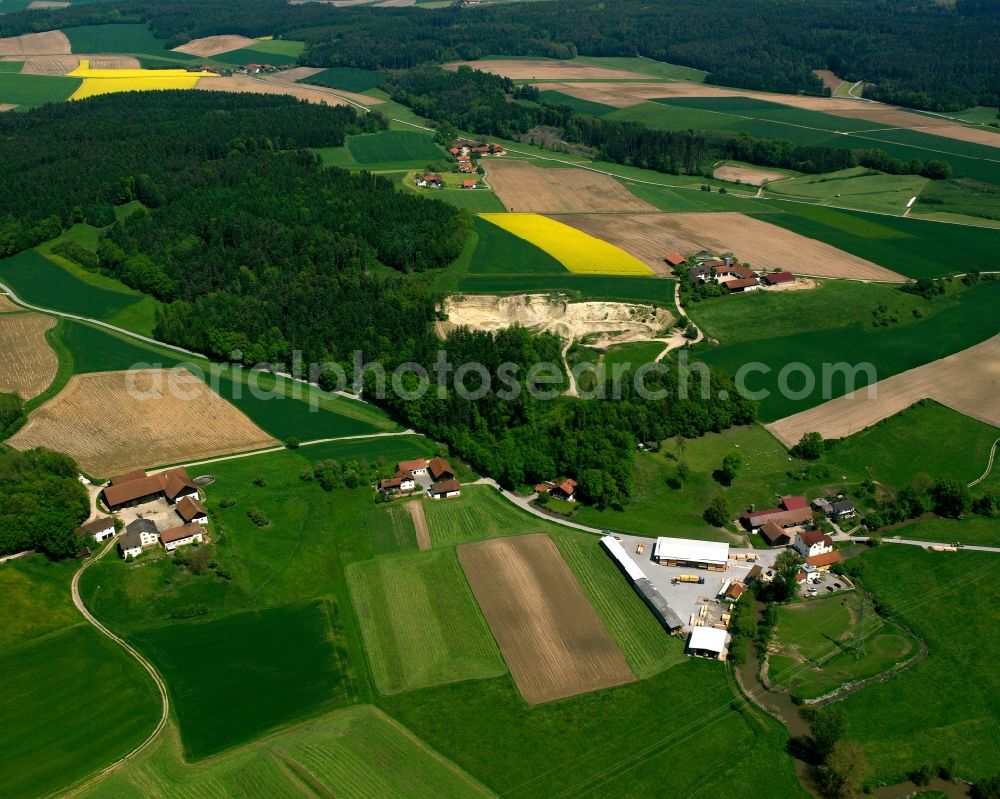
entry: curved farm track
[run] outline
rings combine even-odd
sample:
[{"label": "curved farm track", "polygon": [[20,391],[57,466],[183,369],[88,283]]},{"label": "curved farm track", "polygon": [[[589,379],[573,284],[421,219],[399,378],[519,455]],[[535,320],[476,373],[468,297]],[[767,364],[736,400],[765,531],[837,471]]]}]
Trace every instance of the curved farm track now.
[{"label": "curved farm track", "polygon": [[84,572],[108,553],[114,546],[116,538],[112,538],[105,547],[97,556],[90,559],[74,574],[71,585],[72,600],[84,619],[103,635],[118,645],[139,662],[152,678],[161,697],[162,707],[161,716],[156,726],[145,740],[131,751],[89,777],[67,789],[60,790],[58,794],[76,793],[92,785],[117,768],[135,758],[149,747],[162,733],[168,723],[170,704],[166,685],[152,664],[133,647],[102,624],[86,607],[79,593],[79,581]]}]

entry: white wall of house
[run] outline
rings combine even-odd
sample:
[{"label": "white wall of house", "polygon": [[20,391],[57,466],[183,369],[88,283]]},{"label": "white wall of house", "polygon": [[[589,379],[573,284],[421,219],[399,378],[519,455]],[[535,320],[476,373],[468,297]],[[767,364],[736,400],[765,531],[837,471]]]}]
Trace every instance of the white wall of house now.
[{"label": "white wall of house", "polygon": [[140,539],[142,547],[152,546],[158,543],[159,537],[157,533],[151,532],[140,531]]},{"label": "white wall of house", "polygon": [[833,550],[833,546],[824,544],[822,540],[810,546],[806,545],[801,536],[797,536],[793,545],[796,550],[806,558],[825,554]]},{"label": "white wall of house", "polygon": [[201,533],[197,533],[191,536],[164,544],[165,551],[172,551],[179,547],[190,544],[196,541],[201,542],[203,541],[203,537]]},{"label": "white wall of house", "polygon": [[97,531],[93,534],[95,541],[100,542],[104,541],[113,536],[115,531],[113,525],[112,526],[103,530]]},{"label": "white wall of house", "polygon": [[123,550],[123,557],[126,558],[130,556],[134,558],[141,554],[143,548],[139,547],[134,547],[127,549]]}]

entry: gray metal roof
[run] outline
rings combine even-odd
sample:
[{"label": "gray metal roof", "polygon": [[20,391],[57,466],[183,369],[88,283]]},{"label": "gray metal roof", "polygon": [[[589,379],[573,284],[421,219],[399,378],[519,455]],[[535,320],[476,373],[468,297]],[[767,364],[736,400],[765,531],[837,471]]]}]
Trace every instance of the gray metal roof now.
[{"label": "gray metal roof", "polygon": [[664,597],[653,585],[648,578],[642,578],[633,583],[635,589],[655,613],[660,616],[662,622],[672,630],[683,627],[684,623],[669,605]]},{"label": "gray metal roof", "polygon": [[158,529],[155,523],[149,519],[142,518],[132,521],[126,528],[126,532],[138,534],[143,532],[150,533],[157,533]]}]

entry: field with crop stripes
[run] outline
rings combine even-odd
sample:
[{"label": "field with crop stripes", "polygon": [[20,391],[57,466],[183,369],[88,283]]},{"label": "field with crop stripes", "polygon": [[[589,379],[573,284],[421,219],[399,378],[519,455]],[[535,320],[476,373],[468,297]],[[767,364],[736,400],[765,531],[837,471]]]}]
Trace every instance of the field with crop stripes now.
[{"label": "field with crop stripes", "polygon": [[108,93],[151,90],[193,89],[201,78],[215,78],[214,72],[192,72],[182,69],[91,69],[89,60],[81,59],[79,66],[67,75],[71,77],[80,78],[84,81],[69,99],[77,100]]},{"label": "field with crop stripes", "polygon": [[388,506],[376,508],[368,513],[367,524],[372,544],[373,553],[377,555],[417,549],[416,533],[413,517],[404,504],[396,503]]},{"label": "field with crop stripes", "polygon": [[459,681],[499,676],[506,671],[502,658],[464,577],[452,548],[351,564],[347,571],[352,601],[359,619],[370,666],[378,689],[385,694]]},{"label": "field with crop stripes", "polygon": [[116,799],[154,795],[166,799],[214,799],[221,796],[259,796],[279,799],[313,795],[343,799],[369,799],[373,797],[407,797],[411,799],[438,799],[442,797],[469,799],[491,797],[490,792],[449,761],[435,753],[409,731],[377,709],[369,706],[360,706],[338,712],[234,752],[193,768],[174,761],[168,737],[150,754],[125,766],[122,770],[84,794],[89,799]]},{"label": "field with crop stripes", "polygon": [[482,218],[527,241],[551,255],[569,270],[575,273],[632,276],[649,276],[653,272],[639,260],[614,246],[573,228],[537,214],[510,213],[506,214],[481,214]]},{"label": "field with crop stripes", "polygon": [[457,544],[500,536],[516,535],[550,529],[554,526],[519,509],[500,495],[496,489],[488,486],[463,486],[462,495],[457,498],[426,503],[425,513],[434,547]]},{"label": "field with crop stripes", "polygon": [[640,679],[651,676],[684,660],[681,644],[666,632],[635,593],[625,578],[602,549],[596,537],[563,535],[555,538],[559,550],[632,669]]}]

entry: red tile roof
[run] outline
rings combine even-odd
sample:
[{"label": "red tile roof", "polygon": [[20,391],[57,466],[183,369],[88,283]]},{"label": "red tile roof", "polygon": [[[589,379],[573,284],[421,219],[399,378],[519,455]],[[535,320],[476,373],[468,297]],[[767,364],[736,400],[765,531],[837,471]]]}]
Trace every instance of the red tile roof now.
[{"label": "red tile roof", "polygon": [[779,525],[773,521],[768,520],[761,526],[759,531],[762,537],[766,539],[772,545],[784,538],[790,541],[790,535]]},{"label": "red tile roof", "polygon": [[151,476],[145,476],[145,472],[141,472],[142,478],[112,484],[103,490],[105,501],[111,508],[120,505],[155,494],[163,493],[168,499],[172,500],[187,489],[196,489],[184,467],[177,467]]},{"label": "red tile roof", "polygon": [[454,476],[454,471],[448,462],[442,458],[436,456],[429,461],[428,468],[429,472],[434,480],[438,480],[445,475]]},{"label": "red tile roof", "polygon": [[434,494],[451,493],[459,491],[461,486],[458,480],[450,479],[434,483],[432,489]]},{"label": "red tile roof", "polygon": [[161,531],[159,535],[164,544],[170,543],[194,536],[202,534],[202,527],[196,523],[190,523],[184,525]]},{"label": "red tile roof", "polygon": [[784,509],[790,511],[809,507],[805,497],[801,496],[785,496],[780,498],[781,504]]},{"label": "red tile roof", "polygon": [[667,263],[676,266],[683,265],[686,261],[683,255],[674,251],[665,253],[664,259]]},{"label": "red tile roof", "polygon": [[801,532],[799,536],[805,545],[809,547],[821,543],[825,546],[831,547],[833,544],[832,538],[828,535],[819,530]]},{"label": "red tile roof", "polygon": [[88,521],[77,528],[76,532],[81,535],[91,534],[114,528],[114,521],[109,517],[102,517],[92,521]]},{"label": "red tile roof", "polygon": [[745,278],[743,279],[739,279],[727,281],[722,284],[728,291],[736,291],[759,285],[758,280],[754,278]]},{"label": "red tile roof", "polygon": [[427,461],[424,459],[416,459],[414,460],[402,461],[398,463],[398,467],[399,471],[407,473],[417,470],[421,470],[427,468]]},{"label": "red tile roof", "polygon": [[566,478],[552,488],[557,489],[568,495],[574,494],[577,487],[577,482],[570,478]]},{"label": "red tile roof", "polygon": [[824,554],[806,558],[806,563],[818,568],[829,566],[842,561],[842,557],[839,551],[835,550]]},{"label": "red tile roof", "polygon": [[176,510],[181,519],[188,523],[198,516],[203,515],[207,516],[207,512],[201,502],[190,497],[184,497],[177,505]]},{"label": "red tile roof", "polygon": [[463,180],[461,184],[462,188],[474,188],[477,184],[477,180]]},{"label": "red tile roof", "polygon": [[791,272],[785,271],[768,274],[764,275],[762,279],[769,285],[773,285],[782,283],[793,282],[795,278]]},{"label": "red tile roof", "polygon": [[108,482],[112,485],[116,485],[144,478],[147,476],[146,470],[138,469],[111,478]]}]

